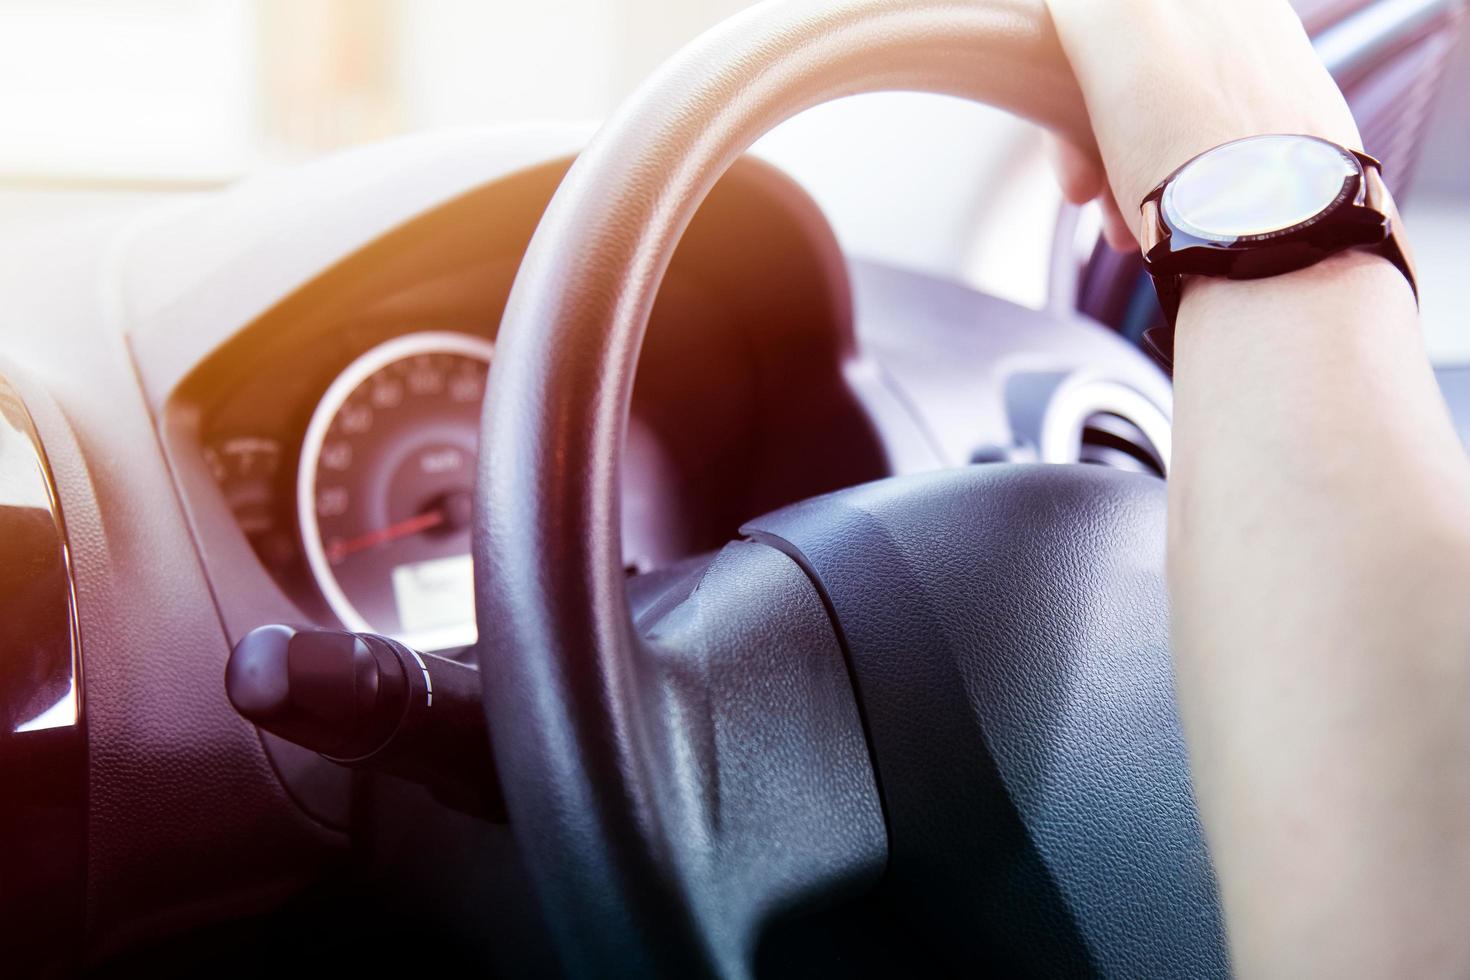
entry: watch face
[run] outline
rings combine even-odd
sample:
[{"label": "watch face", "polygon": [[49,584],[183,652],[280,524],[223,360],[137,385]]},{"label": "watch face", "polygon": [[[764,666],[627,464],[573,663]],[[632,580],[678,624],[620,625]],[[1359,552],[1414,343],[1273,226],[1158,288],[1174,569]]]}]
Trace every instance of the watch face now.
[{"label": "watch face", "polygon": [[1167,184],[1162,201],[1163,214],[1171,226],[1202,240],[1227,243],[1243,240],[1268,238],[1313,222],[1351,191],[1353,178],[1362,174],[1358,159],[1330,142],[1303,136],[1272,135],[1249,138],[1220,146],[1191,161]]}]

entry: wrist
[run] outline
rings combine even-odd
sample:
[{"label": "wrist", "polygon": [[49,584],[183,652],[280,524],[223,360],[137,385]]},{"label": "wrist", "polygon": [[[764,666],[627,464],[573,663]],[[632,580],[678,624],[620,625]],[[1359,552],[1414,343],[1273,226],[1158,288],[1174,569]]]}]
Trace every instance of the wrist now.
[{"label": "wrist", "polygon": [[1181,325],[1190,318],[1190,310],[1198,306],[1207,309],[1233,306],[1245,300],[1252,301],[1286,302],[1341,290],[1351,293],[1369,292],[1392,305],[1402,306],[1404,312],[1412,314],[1416,308],[1414,293],[1404,275],[1386,258],[1356,249],[1332,255],[1311,266],[1288,273],[1261,279],[1236,280],[1202,276],[1187,276],[1183,279],[1180,314]]},{"label": "wrist", "polygon": [[1389,260],[1366,252],[1350,251],[1333,255],[1312,266],[1278,276],[1252,280],[1232,280],[1199,276],[1185,277],[1176,327],[1176,371],[1184,375],[1216,358],[1223,346],[1236,353],[1249,348],[1262,360],[1305,357],[1318,358],[1370,338],[1383,343],[1420,345],[1416,299],[1407,279]]}]

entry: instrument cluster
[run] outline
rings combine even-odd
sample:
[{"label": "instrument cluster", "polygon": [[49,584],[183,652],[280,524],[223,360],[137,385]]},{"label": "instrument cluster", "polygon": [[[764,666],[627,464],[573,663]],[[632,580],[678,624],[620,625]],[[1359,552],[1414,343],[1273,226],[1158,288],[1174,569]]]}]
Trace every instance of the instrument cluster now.
[{"label": "instrument cluster", "polygon": [[[285,418],[306,420],[277,433],[223,434],[204,443],[203,458],[235,520],[259,560],[303,610],[319,621],[392,636],[417,649],[446,652],[467,647],[476,639],[470,537],[481,406],[494,349],[491,340],[472,332],[435,329],[402,333],[372,345],[341,368],[308,407],[283,412]],[[651,426],[634,416],[625,453],[624,533],[625,559],[630,572],[646,571],[682,557],[675,468]]]}]

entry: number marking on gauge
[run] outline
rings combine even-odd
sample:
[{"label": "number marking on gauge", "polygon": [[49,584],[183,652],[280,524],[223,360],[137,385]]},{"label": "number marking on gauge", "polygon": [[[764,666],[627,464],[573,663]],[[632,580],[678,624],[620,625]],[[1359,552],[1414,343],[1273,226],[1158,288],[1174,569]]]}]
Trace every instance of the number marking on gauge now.
[{"label": "number marking on gauge", "polygon": [[303,441],[297,480],[298,520],[308,566],[331,611],[347,628],[389,634],[411,647],[435,650],[472,643],[475,637],[468,518],[479,426],[479,407],[493,350],[489,341],[459,332],[427,332],[404,335],[374,347],[349,364],[327,389],[313,413]]}]

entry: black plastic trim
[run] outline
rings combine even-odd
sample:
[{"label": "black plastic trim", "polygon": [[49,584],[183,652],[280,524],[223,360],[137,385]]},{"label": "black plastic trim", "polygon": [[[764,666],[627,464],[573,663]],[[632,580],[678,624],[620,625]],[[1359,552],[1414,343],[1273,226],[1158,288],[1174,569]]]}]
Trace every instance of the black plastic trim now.
[{"label": "black plastic trim", "polygon": [[54,481],[39,435],[18,390],[0,376],[0,843],[0,955],[10,976],[35,976],[63,972],[76,963],[84,921],[86,870],[87,754],[80,645],[74,583],[63,519]]}]

